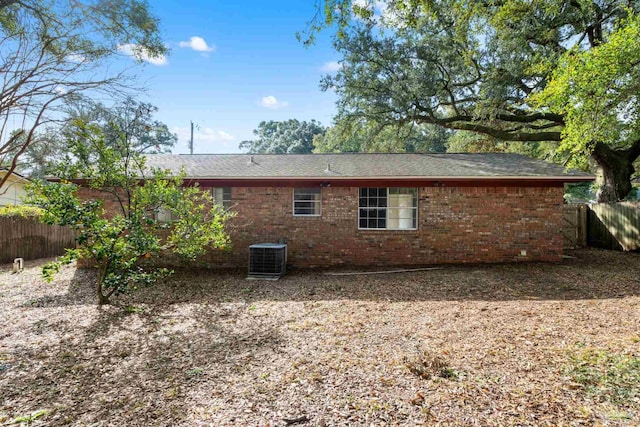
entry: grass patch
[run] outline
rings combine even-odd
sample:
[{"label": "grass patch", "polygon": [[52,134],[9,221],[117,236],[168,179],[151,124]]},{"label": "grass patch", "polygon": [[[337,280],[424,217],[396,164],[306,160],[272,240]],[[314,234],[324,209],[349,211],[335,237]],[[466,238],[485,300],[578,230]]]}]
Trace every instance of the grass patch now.
[{"label": "grass patch", "polygon": [[49,413],[49,409],[40,409],[30,414],[24,415],[19,416],[10,421],[9,420],[9,425],[16,424],[24,425],[28,426],[35,422],[39,418]]},{"label": "grass patch", "polygon": [[204,374],[204,370],[201,368],[196,367],[196,368],[191,369],[186,371],[185,373],[186,377],[190,378],[202,376]]},{"label": "grass patch", "polygon": [[603,402],[607,402],[626,407],[640,407],[640,357],[626,354],[614,354],[602,349],[586,349],[571,358],[571,366],[567,368],[567,374],[577,383],[583,386],[587,394]]}]

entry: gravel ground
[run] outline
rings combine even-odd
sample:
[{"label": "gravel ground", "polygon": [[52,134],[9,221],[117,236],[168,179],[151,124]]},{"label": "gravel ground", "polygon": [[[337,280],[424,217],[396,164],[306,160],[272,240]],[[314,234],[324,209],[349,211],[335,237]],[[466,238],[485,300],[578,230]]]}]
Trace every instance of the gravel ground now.
[{"label": "gravel ground", "polygon": [[40,261],[28,262],[26,271],[12,275],[8,265],[0,266],[0,426],[37,411],[32,425],[123,426],[267,426],[400,425],[521,426],[640,425],[640,401],[614,405],[590,394],[566,373],[573,357],[586,349],[640,356],[640,254],[583,249],[561,263],[451,266],[436,270],[382,275],[327,276],[319,272],[293,272],[276,282],[246,281],[242,272],[178,272],[166,282],[114,300],[114,304],[99,309],[93,302],[94,272],[67,266],[51,285],[39,278]]}]

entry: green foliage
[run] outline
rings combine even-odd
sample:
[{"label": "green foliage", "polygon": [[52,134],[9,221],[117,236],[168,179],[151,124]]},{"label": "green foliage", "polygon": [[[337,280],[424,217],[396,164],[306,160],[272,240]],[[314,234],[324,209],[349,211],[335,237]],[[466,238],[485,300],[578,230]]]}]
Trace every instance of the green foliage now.
[{"label": "green foliage", "polygon": [[[99,273],[97,290],[99,303],[106,303],[111,295],[149,285],[170,274],[170,270],[147,265],[166,253],[170,252],[191,260],[204,253],[207,248],[227,247],[230,243],[224,229],[224,222],[230,216],[214,204],[210,193],[202,191],[197,187],[183,187],[182,176],[174,177],[167,171],[146,167],[143,155],[133,149],[129,141],[122,139],[116,144],[108,144],[99,126],[75,122],[75,136],[67,141],[69,152],[65,160],[56,166],[53,173],[63,180],[57,184],[34,183],[29,189],[29,201],[43,210],[42,222],[68,226],[76,231],[78,248],[67,251],[66,255],[43,267],[43,276],[50,281],[61,267],[79,258],[86,259],[98,268]],[[156,212],[161,209],[167,209],[176,220],[169,224],[158,221]],[[108,211],[104,210],[104,199],[115,200],[117,209]],[[85,188],[81,188],[75,182],[82,179]]]},{"label": "green foliage", "polygon": [[[153,118],[158,108],[148,103],[139,102],[129,96],[124,100],[108,107],[100,103],[85,99],[80,99],[72,104],[68,114],[71,119],[78,120],[98,125],[103,133],[107,144],[113,146],[119,144],[121,140],[126,140],[133,150],[142,153],[169,153],[177,142],[177,136],[168,129],[167,125]],[[71,132],[73,133],[73,123],[70,124]],[[67,132],[63,127],[63,133]]]},{"label": "green foliage", "polygon": [[592,183],[587,182],[585,183],[565,184],[564,199],[567,203],[588,203],[592,202],[595,198],[595,192]]},{"label": "green foliage", "polygon": [[447,152],[456,153],[466,152],[475,153],[485,152],[514,153],[521,154],[536,158],[557,160],[562,162],[563,160],[556,151],[559,144],[556,142],[532,142],[526,143],[514,141],[502,141],[488,136],[467,131],[457,131],[446,141]]},{"label": "green foliage", "polygon": [[[325,27],[337,26],[336,49],[342,54],[340,71],[322,80],[322,87],[338,94],[338,119],[404,125],[408,123],[431,124],[454,130],[471,132],[489,137],[479,141],[450,141],[449,149],[459,144],[480,148],[479,142],[521,142],[518,152],[528,151],[523,144],[539,144],[532,151],[544,150],[560,163],[583,168],[594,165],[603,170],[602,202],[624,198],[630,188],[629,181],[633,173],[632,163],[640,156],[640,135],[638,123],[640,72],[639,1],[625,2],[619,0],[566,2],[562,0],[481,2],[466,0],[390,0],[381,8],[376,1],[326,0],[310,28],[311,33]],[[508,144],[493,150],[512,150],[515,146]]]},{"label": "green foliage", "polygon": [[157,19],[150,13],[148,3],[143,0],[75,1],[63,2],[51,0],[30,0],[25,2],[7,1],[0,3],[0,28],[5,35],[13,35],[24,32],[38,38],[40,43],[47,44],[49,52],[62,56],[74,53],[92,54],[89,61],[113,54],[119,45],[128,43],[141,46],[152,57],[166,52],[167,49],[161,39]]},{"label": "green foliage", "polygon": [[640,85],[640,16],[629,10],[629,16],[618,23],[606,42],[589,50],[582,50],[577,46],[562,55],[544,90],[529,97],[533,104],[542,108],[547,107],[552,111],[563,115],[565,119],[562,148],[579,158],[584,153],[590,152],[596,142],[602,142],[614,147],[625,148],[640,137],[640,103],[637,96]]},{"label": "green foliage", "polygon": [[276,121],[260,122],[259,126],[253,132],[257,139],[244,141],[240,142],[240,149],[246,149],[250,153],[298,154],[311,153],[314,147],[313,142],[315,136],[324,134],[326,130],[320,123],[314,120],[301,122],[295,119],[280,122]]},{"label": "green foliage", "polygon": [[8,205],[0,208],[0,217],[17,218],[15,217],[24,218],[40,218],[44,212],[42,210],[36,207],[24,205]]},{"label": "green foliage", "polygon": [[397,124],[385,125],[375,123],[370,121],[365,122],[344,119],[338,122],[325,133],[314,136],[314,152],[440,152],[444,152],[446,140],[449,136],[449,132],[442,128],[415,124],[398,126]]},{"label": "green foliage", "polygon": [[196,367],[196,368],[191,369],[186,371],[185,373],[186,377],[191,378],[201,376],[204,374],[204,370],[201,368]]},{"label": "green foliage", "polygon": [[609,402],[624,407],[640,408],[640,357],[627,354],[613,354],[606,350],[586,349],[571,358],[570,365],[567,369],[567,374],[576,382],[583,385],[587,394],[601,401]]}]

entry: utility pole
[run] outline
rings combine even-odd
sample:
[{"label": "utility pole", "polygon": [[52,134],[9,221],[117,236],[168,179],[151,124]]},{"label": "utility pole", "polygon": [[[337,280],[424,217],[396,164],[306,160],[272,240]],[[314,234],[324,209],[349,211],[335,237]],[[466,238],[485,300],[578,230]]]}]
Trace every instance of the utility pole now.
[{"label": "utility pole", "polygon": [[194,148],[194,125],[193,121],[190,121],[191,128],[189,148],[190,150],[190,154],[193,154]]}]

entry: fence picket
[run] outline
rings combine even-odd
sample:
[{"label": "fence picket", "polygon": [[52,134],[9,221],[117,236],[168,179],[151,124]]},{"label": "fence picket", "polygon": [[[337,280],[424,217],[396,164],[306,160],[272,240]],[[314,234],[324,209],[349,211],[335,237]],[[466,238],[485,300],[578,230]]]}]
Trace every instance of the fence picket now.
[{"label": "fence picket", "polygon": [[631,251],[640,249],[640,203],[634,202],[620,202],[609,204],[602,203],[590,205],[587,229],[589,245],[601,248]]},{"label": "fence picket", "polygon": [[51,226],[39,223],[36,219],[28,218],[17,218],[1,217],[0,222],[0,263],[12,262],[15,258],[34,259],[46,257],[51,257],[64,254],[64,249],[75,247],[75,234],[68,228],[55,225]]}]

